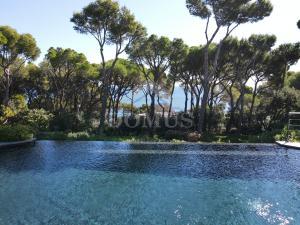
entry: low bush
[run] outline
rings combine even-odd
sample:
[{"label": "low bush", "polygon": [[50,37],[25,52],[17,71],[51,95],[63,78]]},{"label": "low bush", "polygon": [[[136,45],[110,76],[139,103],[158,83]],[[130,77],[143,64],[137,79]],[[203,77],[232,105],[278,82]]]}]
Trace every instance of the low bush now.
[{"label": "low bush", "polygon": [[201,139],[201,135],[199,133],[195,132],[189,132],[178,130],[169,130],[165,132],[164,136],[166,140],[177,140],[191,142],[199,142]]},{"label": "low bush", "polygon": [[37,137],[40,140],[66,140],[67,138],[67,134],[63,132],[40,132]]},{"label": "low bush", "polygon": [[27,124],[31,127],[35,129],[37,131],[46,131],[49,127],[50,122],[53,118],[53,115],[45,110],[43,109],[36,109],[32,110],[29,110],[26,114],[23,119],[25,124]]},{"label": "low bush", "polygon": [[34,135],[32,134],[34,133],[32,129],[30,127],[22,125],[15,125],[13,126],[0,126],[0,141],[4,142],[17,141],[22,141],[32,139]]},{"label": "low bush", "polygon": [[74,133],[72,132],[67,134],[67,139],[70,140],[88,140],[90,139],[90,135],[86,132],[78,132]]},{"label": "low bush", "polygon": [[186,132],[178,130],[169,130],[165,132],[164,136],[166,140],[184,140],[187,134]]},{"label": "low bush", "polygon": [[201,139],[201,134],[200,134],[196,132],[190,132],[192,133],[187,133],[185,139],[186,141],[191,142],[199,142]]},{"label": "low bush", "polygon": [[285,141],[287,140],[291,142],[295,142],[300,141],[300,131],[298,130],[288,130],[288,129],[286,126],[281,132],[281,133],[276,135],[275,138],[276,141]]},{"label": "low bush", "polygon": [[72,131],[79,132],[83,130],[87,130],[88,127],[86,121],[85,121],[83,116],[76,113],[64,112],[58,112],[54,114],[54,118],[51,120],[50,125],[50,130],[55,131],[61,131],[65,132]]},{"label": "low bush", "polygon": [[38,139],[43,140],[59,140],[57,141],[64,140],[91,140],[92,138],[89,134],[88,132],[68,132],[70,133],[62,132],[42,132],[38,134]]}]

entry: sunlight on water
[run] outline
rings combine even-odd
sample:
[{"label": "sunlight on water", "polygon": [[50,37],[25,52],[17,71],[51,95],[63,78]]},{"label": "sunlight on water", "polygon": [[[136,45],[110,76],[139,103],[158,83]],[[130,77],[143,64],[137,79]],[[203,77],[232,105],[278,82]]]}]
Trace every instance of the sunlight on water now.
[{"label": "sunlight on water", "polygon": [[276,206],[277,208],[279,205],[279,203],[274,204],[270,203],[267,201],[263,201],[260,199],[256,199],[258,200],[250,201],[248,203],[250,207],[250,209],[254,211],[257,215],[261,217],[269,223],[271,224],[286,225],[287,225],[294,221],[294,219],[293,217],[289,217],[285,215],[280,210],[276,210]]}]

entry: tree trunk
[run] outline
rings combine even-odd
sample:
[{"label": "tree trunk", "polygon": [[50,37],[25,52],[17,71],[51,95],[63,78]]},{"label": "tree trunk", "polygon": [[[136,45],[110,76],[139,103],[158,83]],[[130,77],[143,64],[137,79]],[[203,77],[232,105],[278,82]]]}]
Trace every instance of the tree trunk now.
[{"label": "tree trunk", "polygon": [[163,120],[165,117],[165,107],[161,104],[159,95],[157,95],[157,100],[159,105],[163,111],[162,114]]},{"label": "tree trunk", "polygon": [[190,107],[190,111],[193,112],[194,106],[194,96],[192,90],[190,94],[192,95],[190,95],[191,97]]},{"label": "tree trunk", "polygon": [[209,95],[209,87],[208,83],[207,83],[203,85],[203,96],[201,101],[201,105],[199,110],[198,127],[198,132],[201,133],[204,131],[204,121],[205,117],[206,109],[207,104]]},{"label": "tree trunk", "polygon": [[115,113],[114,122],[116,125],[118,120],[119,106],[119,101],[117,101],[116,106]]},{"label": "tree trunk", "polygon": [[238,125],[238,129],[241,133],[244,123],[244,100],[245,92],[243,87],[241,91],[240,102],[240,113]]},{"label": "tree trunk", "polygon": [[[205,112],[209,94],[209,45],[211,44],[207,43],[204,53],[204,71],[203,90],[203,94],[201,102],[201,106],[199,111],[199,115],[197,128],[198,132],[202,133],[203,131],[204,120]],[[197,113],[198,115],[198,112]]]},{"label": "tree trunk", "polygon": [[209,107],[208,120],[208,131],[211,132],[212,125],[213,109],[213,100],[214,94],[213,87],[211,93],[210,99],[211,98],[209,103]]},{"label": "tree trunk", "polygon": [[234,98],[232,92],[232,87],[234,86],[231,86],[228,93],[230,97],[230,117],[226,125],[226,133],[228,134],[231,130],[234,119],[235,109],[234,102]]},{"label": "tree trunk", "polygon": [[176,82],[174,79],[172,86],[173,84],[172,88],[171,93],[170,103],[168,115],[168,118],[170,118],[172,110],[173,101],[173,97],[175,88],[175,84]]},{"label": "tree trunk", "polygon": [[230,113],[230,117],[228,122],[227,123],[226,128],[226,132],[227,134],[231,132],[232,126],[234,121],[234,117],[235,111],[233,108]]},{"label": "tree trunk", "polygon": [[249,126],[252,122],[252,121],[254,106],[257,94],[257,88],[258,84],[256,81],[253,94],[251,103],[249,115],[248,120],[248,121]]},{"label": "tree trunk", "polygon": [[186,115],[188,108],[187,110],[188,104],[188,90],[186,86],[184,90],[185,98],[185,104],[184,111]]},{"label": "tree trunk", "polygon": [[153,128],[154,127],[155,115],[155,98],[156,94],[154,91],[150,96],[151,101],[150,110],[150,122],[151,120],[150,128]]},{"label": "tree trunk", "polygon": [[5,83],[4,92],[3,104],[4,106],[8,106],[9,105],[10,97],[10,87],[11,83],[9,74],[6,74],[6,72],[4,72],[4,76],[3,74],[5,80],[4,83]]},{"label": "tree trunk", "polygon": [[132,90],[132,94],[131,103],[131,116],[133,116],[134,100],[134,90]]},{"label": "tree trunk", "polygon": [[107,107],[106,120],[109,124],[110,122],[110,116],[112,113],[112,118],[114,118],[113,115],[114,117],[115,107],[114,109],[115,103],[115,101],[114,96],[110,96],[109,98],[108,96],[108,103]]},{"label": "tree trunk", "polygon": [[9,90],[10,88],[6,86],[5,89],[4,97],[3,101],[3,105],[6,106],[10,105],[9,104],[9,99],[10,91]]},{"label": "tree trunk", "polygon": [[102,135],[104,132],[105,127],[105,123],[107,108],[108,93],[108,89],[109,90],[107,86],[106,85],[108,84],[105,84],[105,86],[103,88],[101,99],[101,103],[100,120],[99,133]]}]

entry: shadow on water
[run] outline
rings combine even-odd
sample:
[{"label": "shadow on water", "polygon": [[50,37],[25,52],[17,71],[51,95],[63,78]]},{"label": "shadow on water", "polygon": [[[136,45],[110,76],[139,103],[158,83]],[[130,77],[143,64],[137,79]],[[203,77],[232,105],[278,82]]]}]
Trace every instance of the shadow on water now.
[{"label": "shadow on water", "polygon": [[[257,179],[263,179],[274,180],[279,179],[300,182],[300,153],[292,150],[287,150],[271,145],[246,146],[240,145],[199,145],[187,144],[179,145],[150,143],[152,144],[136,144],[109,142],[62,142],[44,141],[37,142],[36,146],[0,152],[0,170],[7,170],[8,172],[15,173],[27,171],[46,173],[52,173],[71,168],[82,170],[89,170],[128,173],[138,173],[165,176],[169,176],[197,178],[207,178],[216,179],[220,178]],[[274,154],[258,155],[204,154],[130,154],[134,150],[181,151],[198,151],[203,152],[216,151],[244,151],[274,153]],[[112,150],[124,151],[122,154],[116,153],[107,154],[102,152],[106,150],[114,151]]]}]

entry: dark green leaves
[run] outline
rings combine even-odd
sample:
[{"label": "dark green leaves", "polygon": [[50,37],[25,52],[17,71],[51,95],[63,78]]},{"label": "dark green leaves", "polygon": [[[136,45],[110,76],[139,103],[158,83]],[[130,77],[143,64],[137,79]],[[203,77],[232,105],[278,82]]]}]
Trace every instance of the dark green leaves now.
[{"label": "dark green leaves", "polygon": [[264,17],[269,16],[273,8],[271,2],[268,0],[258,0],[254,1],[248,0],[187,0],[186,3],[188,9],[191,15],[197,16],[203,19],[209,18],[210,16],[214,16],[218,26],[228,26],[231,24],[240,24],[250,22],[256,22],[263,19]]},{"label": "dark green leaves", "polygon": [[24,55],[25,57],[30,59],[32,60],[36,59],[39,55],[40,54],[40,50],[36,47],[37,45],[35,39],[31,36],[33,35],[27,34],[23,34],[25,35],[21,35],[19,40],[17,44],[18,45],[19,53]]},{"label": "dark green leaves", "polygon": [[134,15],[125,7],[120,8],[118,3],[114,1],[110,0],[97,0],[86,7],[79,13],[75,13],[71,19],[74,24],[74,29],[79,32],[85,34],[91,34],[96,38],[100,45],[104,46],[106,44],[121,44],[126,41],[131,41],[136,38],[145,34],[145,28],[141,24],[136,21]]},{"label": "dark green leaves", "polygon": [[186,3],[186,5],[191,15],[200,17],[200,18],[204,19],[210,16],[211,16],[211,12],[208,7],[208,4],[201,0],[187,0]]},{"label": "dark green leaves", "polygon": [[1,26],[0,29],[0,64],[7,67],[11,65],[19,58],[20,59],[24,59],[21,61],[30,61],[35,59],[39,56],[40,52],[39,48],[37,46],[35,39],[29,34],[18,34],[16,30],[10,27],[6,26]]},{"label": "dark green leaves", "polygon": [[129,54],[131,59],[139,64],[145,64],[150,68],[154,70],[160,70],[162,69],[163,71],[167,69],[169,65],[169,60],[172,49],[172,42],[166,37],[158,37],[155,35],[151,35],[149,38],[135,42],[133,46],[128,50],[128,54]]},{"label": "dark green leaves", "polygon": [[86,58],[83,54],[78,53],[75,51],[71,49],[53,48],[49,48],[47,56],[46,54],[46,59],[50,62],[51,66],[56,70],[66,70],[73,71],[86,68],[86,64],[87,66],[89,64]]},{"label": "dark green leaves", "polygon": [[111,0],[98,0],[92,3],[91,3],[87,6],[79,13],[75,13],[71,19],[71,23],[72,22],[75,24],[74,29],[79,32],[82,33],[91,33],[97,35],[103,30],[107,31],[111,24],[115,23],[118,13],[120,9],[118,3]]}]

